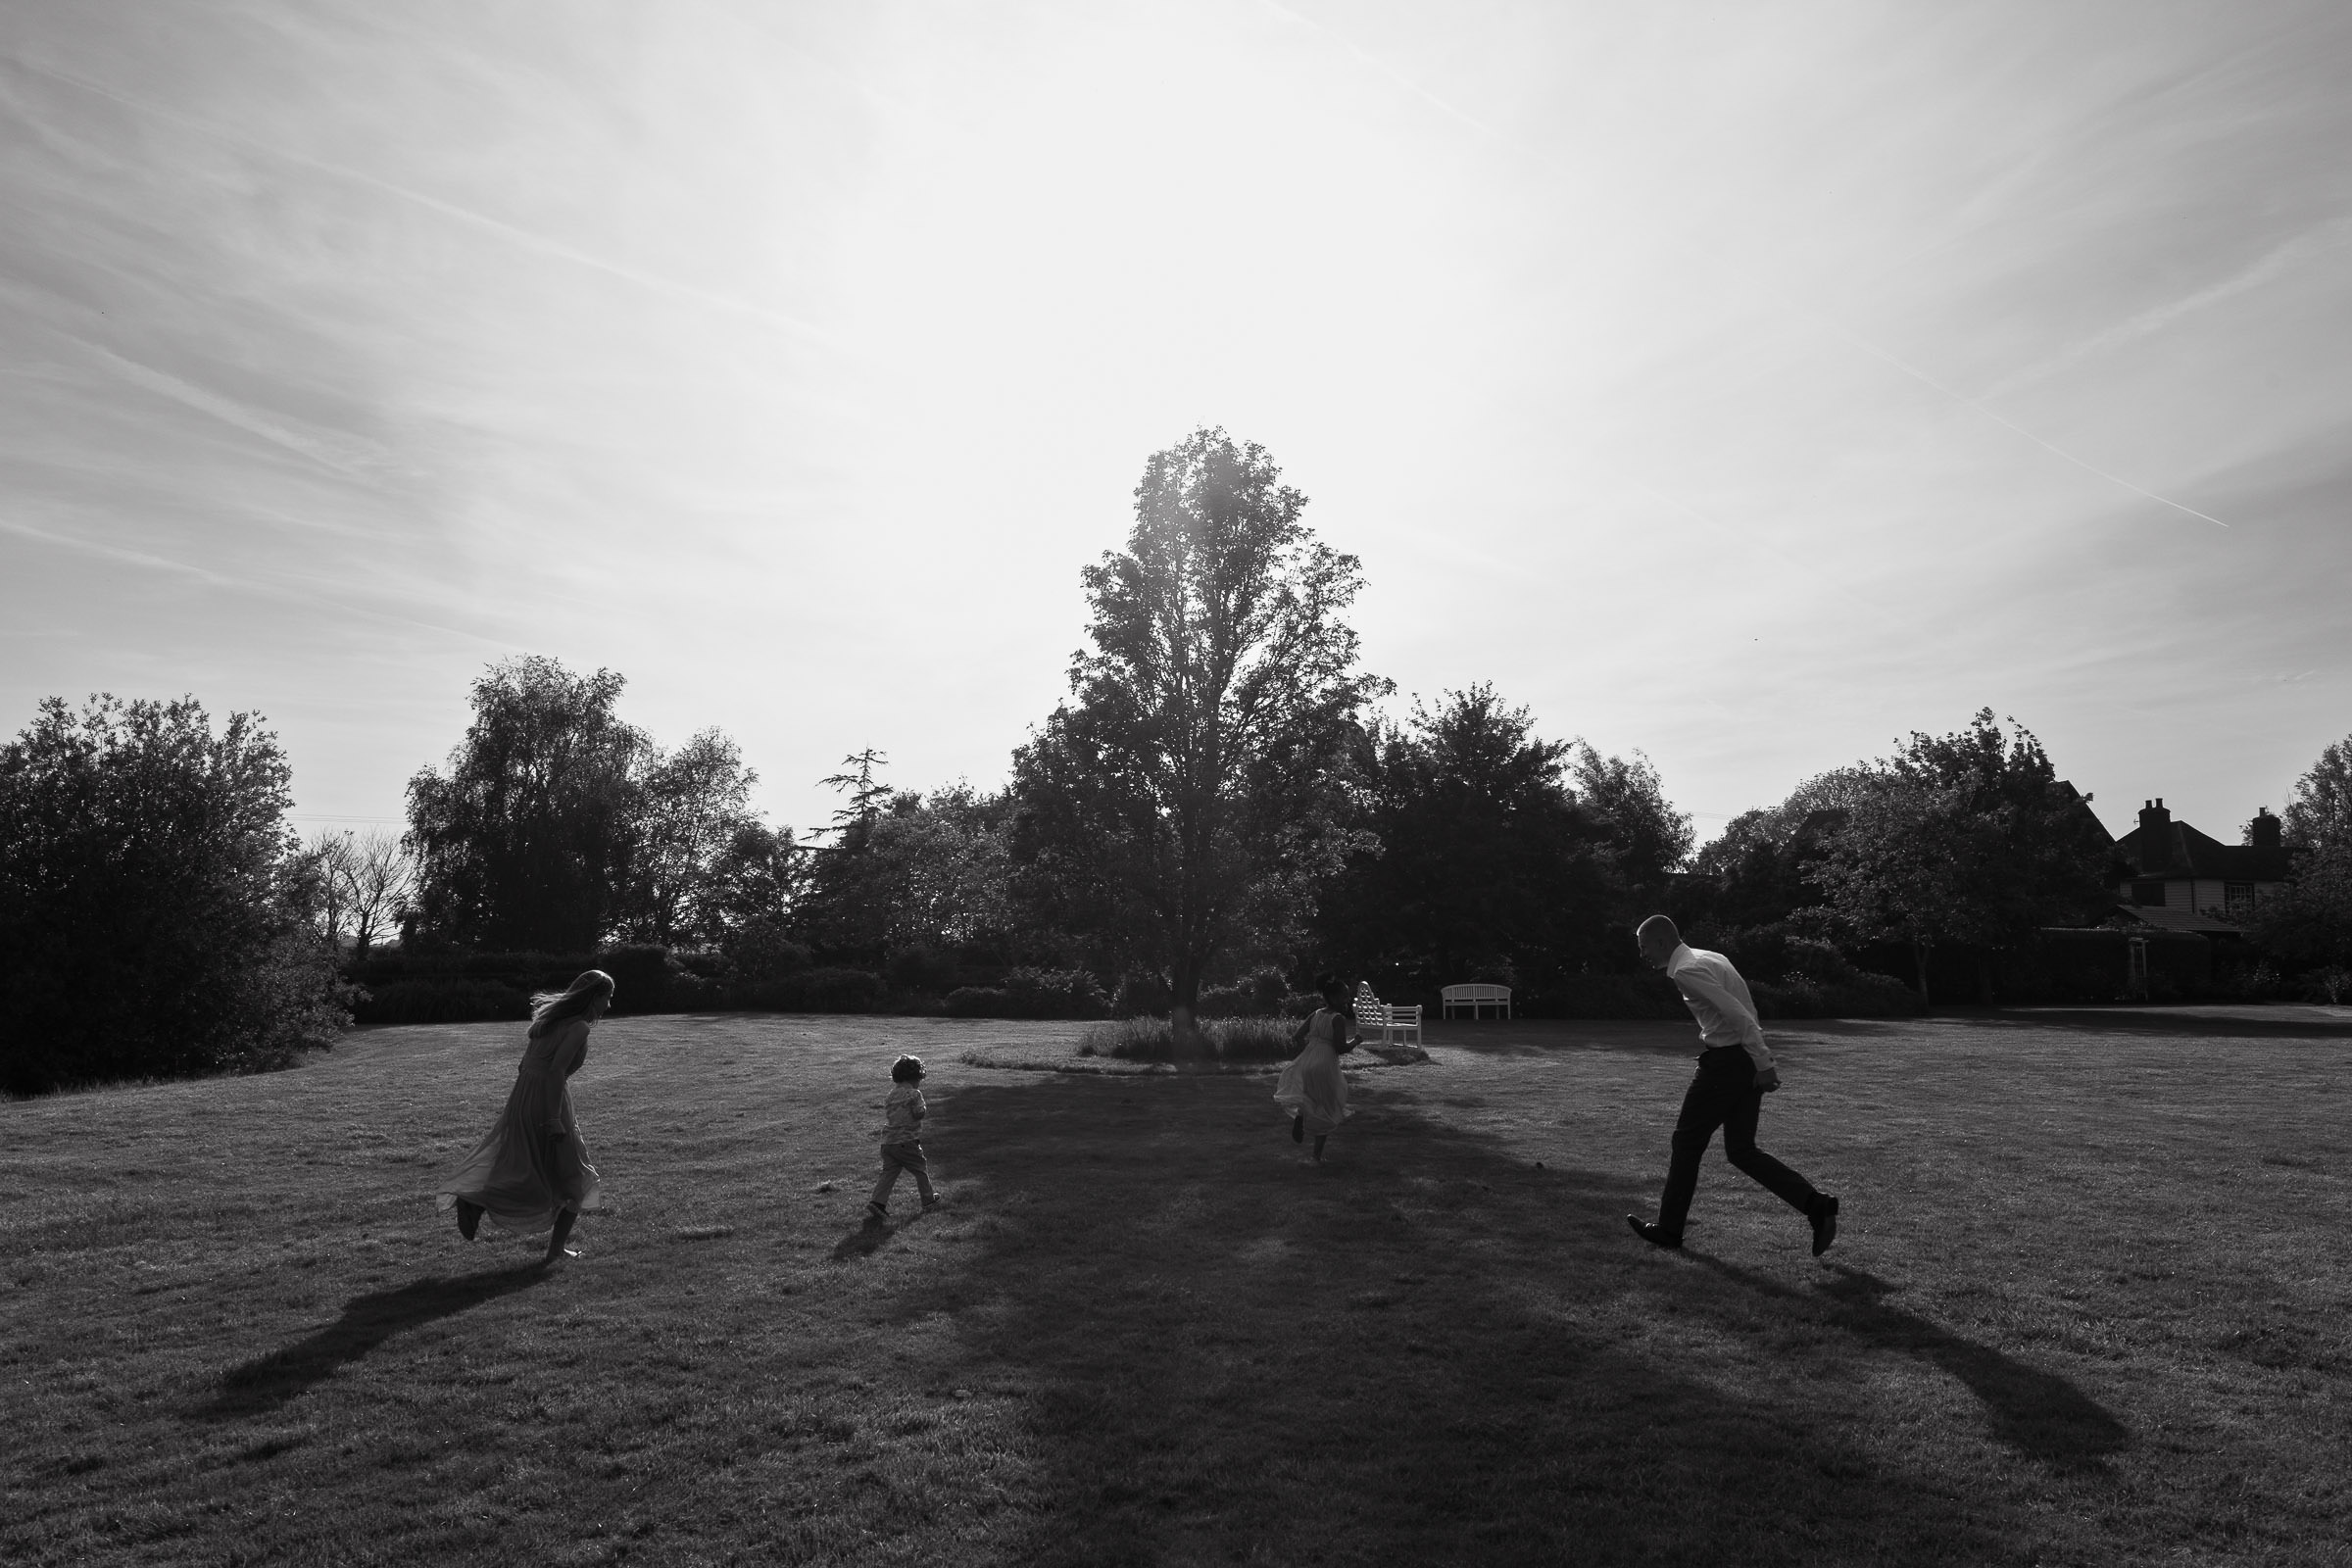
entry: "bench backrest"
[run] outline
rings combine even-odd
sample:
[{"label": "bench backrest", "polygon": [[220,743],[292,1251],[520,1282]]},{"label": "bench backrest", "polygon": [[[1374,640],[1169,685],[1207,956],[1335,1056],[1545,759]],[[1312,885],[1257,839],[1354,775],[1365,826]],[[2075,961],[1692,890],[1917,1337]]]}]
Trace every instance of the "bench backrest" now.
[{"label": "bench backrest", "polygon": [[1511,988],[1494,984],[1473,983],[1445,986],[1442,993],[1443,999],[1448,1002],[1507,1002],[1511,994]]}]

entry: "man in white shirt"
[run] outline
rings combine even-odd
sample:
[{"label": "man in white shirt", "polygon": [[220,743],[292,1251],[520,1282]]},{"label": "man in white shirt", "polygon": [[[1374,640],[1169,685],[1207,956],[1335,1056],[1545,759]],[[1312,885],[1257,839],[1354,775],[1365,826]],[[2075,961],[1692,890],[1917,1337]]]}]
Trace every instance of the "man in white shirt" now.
[{"label": "man in white shirt", "polygon": [[1755,1140],[1763,1094],[1779,1088],[1778,1074],[1747,986],[1730,961],[1720,954],[1687,947],[1670,918],[1654,914],[1638,928],[1637,941],[1644,960],[1668,973],[1699,1025],[1703,1045],[1698,1071],[1686,1094],[1673,1136],[1669,1173],[1655,1223],[1629,1214],[1628,1225],[1643,1240],[1668,1249],[1680,1247],[1702,1157],[1717,1127],[1722,1127],[1729,1161],[1804,1214],[1811,1225],[1813,1255],[1825,1253],[1837,1234],[1838,1199],[1818,1192],[1806,1179],[1757,1148]]}]

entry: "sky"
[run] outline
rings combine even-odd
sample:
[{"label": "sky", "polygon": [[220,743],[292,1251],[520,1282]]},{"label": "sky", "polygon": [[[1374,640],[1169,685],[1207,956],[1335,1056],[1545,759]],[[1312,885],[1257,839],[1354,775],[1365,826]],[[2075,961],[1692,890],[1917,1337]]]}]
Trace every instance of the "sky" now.
[{"label": "sky", "polygon": [[1649,756],[1703,838],[1808,777],[1992,710],[2028,725],[2119,834],[2149,796],[2225,841],[2352,726],[2352,9],[2333,3],[1622,4],[1227,0],[815,4],[0,1],[0,734],[22,729],[43,696],[180,696],[266,715],[293,761],[299,827],[398,827],[406,780],[456,746],[484,666],[526,652],[627,676],[619,711],[667,746],[713,725],[738,739],[772,818],[806,827],[833,808],[817,780],[868,746],[902,788],[1003,781],[1009,753],[1060,699],[1086,624],[1080,567],[1124,542],[1145,459],[1206,424],[1269,449],[1323,541],[1361,558],[1363,657],[1408,700],[1488,681],[1552,736]]}]

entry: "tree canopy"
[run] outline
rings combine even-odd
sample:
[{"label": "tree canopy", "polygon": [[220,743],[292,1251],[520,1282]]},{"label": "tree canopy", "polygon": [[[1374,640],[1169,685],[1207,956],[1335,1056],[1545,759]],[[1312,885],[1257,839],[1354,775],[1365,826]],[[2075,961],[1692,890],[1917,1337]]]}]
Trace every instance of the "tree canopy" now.
[{"label": "tree canopy", "polygon": [[253,713],[231,713],[217,734],[201,704],[95,698],[77,713],[57,698],[44,701],[33,723],[0,752],[0,1083],[21,1094],[77,1081],[265,1067],[328,1042],[347,1020],[328,950],[315,932],[318,869],[285,823],[290,770],[276,740]]},{"label": "tree canopy", "polygon": [[1916,732],[1894,755],[1848,775],[1852,788],[1807,875],[1822,890],[1824,913],[1848,940],[1908,943],[1917,955],[1925,993],[1924,947],[1948,942],[1994,949],[2020,943],[2041,925],[2076,923],[2106,901],[2110,843],[2082,797],[2057,777],[2039,740],[2013,719],[2007,732],[1986,708],[1963,730],[1938,737]]},{"label": "tree canopy", "polygon": [[2286,844],[2311,849],[2352,848],[2352,735],[2327,746],[2311,769],[2297,780],[2291,797],[2281,813],[2281,838]]},{"label": "tree canopy", "polygon": [[617,925],[622,909],[637,827],[638,775],[652,748],[648,737],[613,712],[625,678],[607,669],[582,678],[543,656],[524,656],[491,666],[472,686],[473,720],[443,774],[423,768],[408,784],[411,846],[418,859],[416,904],[419,929],[461,946],[516,951],[577,952],[592,948]]},{"label": "tree canopy", "polygon": [[1619,911],[1614,885],[1613,822],[1586,808],[1566,781],[1573,744],[1540,739],[1528,710],[1509,706],[1485,684],[1445,695],[1434,708],[1416,701],[1403,724],[1379,728],[1369,749],[1364,840],[1319,901],[1322,949],[1337,965],[1377,979],[1384,990],[1426,992],[1452,982],[1479,978],[1539,987],[1555,975],[1606,956],[1608,919]]},{"label": "tree canopy", "polygon": [[1291,938],[1311,911],[1313,889],[1358,843],[1347,820],[1360,708],[1389,687],[1357,667],[1357,635],[1342,616],[1360,589],[1360,563],[1318,542],[1300,520],[1306,498],[1286,484],[1265,449],[1205,428],[1147,461],[1127,547],[1084,569],[1092,647],[1072,657],[1071,695],[1014,756],[1012,790],[1021,811],[1014,841],[1034,906],[1050,922],[1088,932],[1110,960],[1144,963],[1168,979],[1179,1030],[1189,1032],[1203,975],[1219,956]]},{"label": "tree canopy", "polygon": [[614,936],[664,945],[714,938],[725,926],[729,897],[717,884],[721,860],[753,819],[747,801],[757,779],[725,733],[709,728],[668,754],[614,711],[625,678],[608,669],[579,677],[552,659],[529,655],[493,665],[472,684],[473,720],[443,773],[423,768],[408,784],[409,845],[415,856],[414,930],[463,948],[579,953]]}]

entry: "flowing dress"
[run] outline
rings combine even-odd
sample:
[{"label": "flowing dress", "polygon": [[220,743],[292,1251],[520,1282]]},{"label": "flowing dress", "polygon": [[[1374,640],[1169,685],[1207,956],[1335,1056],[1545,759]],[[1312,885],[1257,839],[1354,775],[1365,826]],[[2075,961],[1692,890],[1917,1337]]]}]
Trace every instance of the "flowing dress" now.
[{"label": "flowing dress", "polygon": [[488,1134],[443,1183],[437,1205],[446,1211],[462,1200],[476,1204],[504,1229],[526,1235],[551,1230],[560,1211],[593,1209],[601,1202],[600,1177],[587,1156],[568,1095],[567,1079],[584,1063],[590,1025],[585,1016],[561,1021],[530,1038],[506,1107]]},{"label": "flowing dress", "polygon": [[1306,1044],[1298,1056],[1287,1065],[1279,1080],[1274,1098],[1286,1115],[1303,1116],[1305,1133],[1318,1137],[1329,1134],[1348,1115],[1347,1087],[1336,1048],[1340,1030],[1346,1027],[1340,1014],[1320,1008],[1309,1019]]}]

